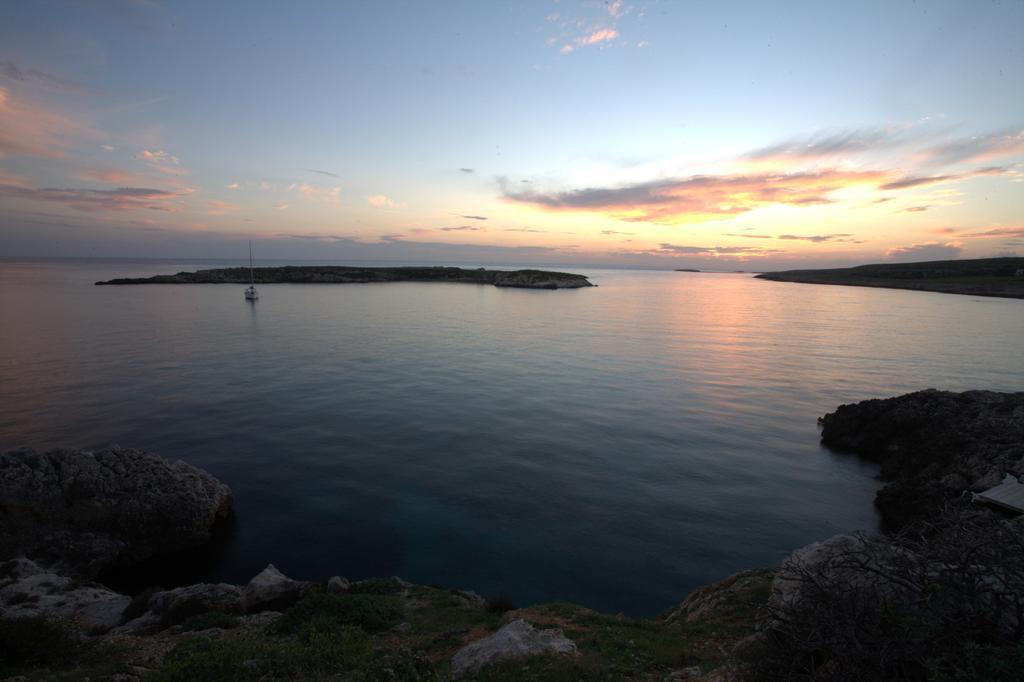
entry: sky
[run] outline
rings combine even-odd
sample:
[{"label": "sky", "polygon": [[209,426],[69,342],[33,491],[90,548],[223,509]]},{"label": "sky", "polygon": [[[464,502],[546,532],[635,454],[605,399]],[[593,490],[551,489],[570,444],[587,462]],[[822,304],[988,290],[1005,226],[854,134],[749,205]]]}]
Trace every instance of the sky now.
[{"label": "sky", "polygon": [[654,268],[759,269],[844,266],[858,263],[1024,255],[1024,2],[1020,0],[837,2],[387,2],[174,2],[166,0],[0,2],[0,256],[245,258],[249,239],[258,258],[456,263],[580,264]]}]

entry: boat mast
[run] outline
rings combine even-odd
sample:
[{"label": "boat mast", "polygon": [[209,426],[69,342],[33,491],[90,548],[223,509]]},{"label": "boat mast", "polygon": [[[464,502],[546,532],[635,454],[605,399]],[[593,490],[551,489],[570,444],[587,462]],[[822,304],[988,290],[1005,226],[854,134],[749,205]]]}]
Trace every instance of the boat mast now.
[{"label": "boat mast", "polygon": [[252,257],[251,240],[249,240],[249,244],[250,266],[250,273],[251,287],[254,287],[254,281],[253,264]]}]

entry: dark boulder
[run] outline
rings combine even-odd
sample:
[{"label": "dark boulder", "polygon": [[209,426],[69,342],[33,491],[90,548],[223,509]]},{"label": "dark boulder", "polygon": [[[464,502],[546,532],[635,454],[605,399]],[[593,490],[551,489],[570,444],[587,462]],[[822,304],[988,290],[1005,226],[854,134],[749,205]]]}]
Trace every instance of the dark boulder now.
[{"label": "dark boulder", "polygon": [[835,450],[855,453],[880,464],[882,478],[890,483],[877,494],[876,504],[890,528],[896,529],[934,514],[945,504],[953,502],[965,491],[977,492],[998,484],[1005,473],[1024,474],[1024,393],[1003,393],[987,391],[948,392],[931,389],[886,399],[875,399],[842,406],[821,419],[823,444]]},{"label": "dark boulder", "polygon": [[60,449],[41,453],[25,448],[0,455],[0,560],[23,555],[59,570],[60,574],[92,579],[105,569],[130,566],[155,555],[197,547],[208,541],[214,526],[229,515],[232,500],[230,489],[208,473],[181,461],[172,462],[141,450],[116,447],[99,451]]}]

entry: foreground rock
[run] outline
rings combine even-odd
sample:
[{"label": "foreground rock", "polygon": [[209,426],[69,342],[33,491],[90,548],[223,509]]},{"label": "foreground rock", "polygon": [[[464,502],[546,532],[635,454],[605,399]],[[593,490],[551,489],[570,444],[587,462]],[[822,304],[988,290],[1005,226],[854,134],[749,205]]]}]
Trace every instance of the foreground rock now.
[{"label": "foreground rock", "polygon": [[876,504],[891,530],[934,515],[944,504],[960,497],[965,490],[977,492],[999,484],[1005,472],[1018,476],[1024,473],[1024,393],[1001,393],[986,391],[951,392],[926,390],[883,400],[870,400],[843,406],[822,418],[822,442],[832,449],[856,453],[880,464],[882,478],[891,482],[876,495]]},{"label": "foreground rock", "polygon": [[575,643],[563,636],[561,629],[535,630],[533,626],[523,619],[513,621],[490,636],[472,643],[459,650],[452,659],[452,673],[456,677],[477,672],[493,664],[540,654],[551,654],[574,655],[578,653]]},{"label": "foreground rock", "polygon": [[154,593],[150,596],[141,595],[134,600],[136,613],[131,614],[131,619],[116,631],[120,633],[145,634],[157,632],[173,625],[177,625],[194,616],[210,613],[219,613],[233,615],[243,614],[242,589],[237,586],[224,583],[212,584],[200,583]]},{"label": "foreground rock", "polygon": [[[358,267],[336,266],[286,266],[271,268],[256,268],[253,273],[256,284],[283,283],[323,283],[434,282],[489,284],[500,287],[543,289],[583,288],[593,286],[584,275],[536,270],[507,271],[445,267]],[[155,284],[250,284],[250,272],[249,268],[222,268],[142,278],[121,278],[97,282],[97,285]]]},{"label": "foreground rock", "polygon": [[311,588],[310,584],[290,579],[279,571],[273,564],[270,564],[249,582],[242,593],[242,605],[247,613],[253,613],[268,610],[283,610],[296,601]]},{"label": "foreground rock", "polygon": [[667,612],[663,617],[666,622],[692,622],[713,617],[719,619],[727,618],[736,610],[748,611],[750,606],[764,603],[766,596],[765,585],[771,583],[776,571],[765,569],[756,569],[735,574],[723,580],[695,589],[676,607]]},{"label": "foreground rock", "polygon": [[71,577],[94,578],[103,569],[129,566],[156,555],[200,546],[209,540],[213,526],[229,514],[232,500],[230,489],[208,473],[181,461],[172,462],[142,450],[115,448],[96,451],[62,449],[41,453],[26,449],[0,454],[0,517],[4,529],[0,536],[0,560],[24,555]]},{"label": "foreground rock", "polygon": [[27,559],[21,558],[8,561],[0,566],[0,615],[6,619],[15,619],[37,617],[54,617],[68,620],[88,634],[103,634],[119,624],[132,598],[117,593],[99,584],[81,582],[52,572]]}]

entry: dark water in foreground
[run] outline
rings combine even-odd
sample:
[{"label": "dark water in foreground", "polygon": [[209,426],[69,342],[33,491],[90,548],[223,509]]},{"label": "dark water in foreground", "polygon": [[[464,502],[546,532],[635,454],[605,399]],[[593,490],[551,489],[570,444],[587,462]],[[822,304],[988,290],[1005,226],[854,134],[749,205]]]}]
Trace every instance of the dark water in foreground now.
[{"label": "dark water in foreground", "polygon": [[201,570],[205,579],[245,581],[270,561],[294,577],[389,575],[509,597],[519,604],[567,599],[600,609],[647,616],[666,608],[696,586],[745,568],[775,564],[791,549],[842,530],[875,527],[873,467],[819,448],[816,418],[841,403],[924,388],[1021,390],[1024,385],[1024,302],[915,292],[763,282],[744,275],[587,270],[597,289],[550,292],[449,284],[265,285],[256,306],[245,303],[240,285],[93,287],[94,280],[195,269],[196,263],[0,261],[0,448],[119,444],[145,448],[204,467],[233,487],[238,522],[220,560]]}]

